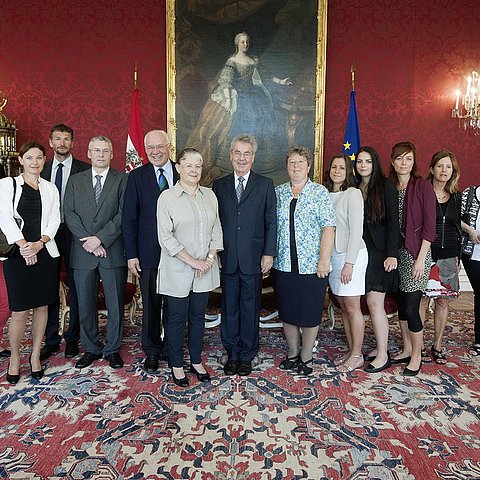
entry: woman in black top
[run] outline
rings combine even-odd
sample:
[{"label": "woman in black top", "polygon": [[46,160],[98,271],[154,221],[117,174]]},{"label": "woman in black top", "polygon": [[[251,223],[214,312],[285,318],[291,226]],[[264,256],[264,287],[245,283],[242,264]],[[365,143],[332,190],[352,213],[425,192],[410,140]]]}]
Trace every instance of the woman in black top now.
[{"label": "woman in black top", "polygon": [[[437,364],[445,364],[447,360],[442,348],[442,340],[448,317],[449,299],[459,296],[458,257],[458,232],[460,228],[461,206],[461,196],[457,187],[460,174],[458,162],[454,154],[446,150],[441,150],[433,155],[429,168],[427,179],[432,183],[436,197],[436,227],[437,239],[431,244],[432,262],[432,267],[424,298],[422,299],[420,311],[424,321],[429,297],[435,299],[434,312],[434,340],[431,349],[432,357]],[[422,353],[422,361],[430,361],[427,353],[423,348]]]}]

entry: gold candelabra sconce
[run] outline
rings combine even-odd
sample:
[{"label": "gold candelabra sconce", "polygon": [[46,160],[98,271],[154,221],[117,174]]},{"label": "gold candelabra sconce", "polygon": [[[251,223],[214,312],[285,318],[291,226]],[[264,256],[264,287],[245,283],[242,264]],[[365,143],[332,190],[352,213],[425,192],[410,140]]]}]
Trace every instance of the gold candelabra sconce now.
[{"label": "gold candelabra sconce", "polygon": [[459,123],[459,127],[465,130],[469,129],[473,129],[476,134],[480,134],[480,76],[477,71],[473,71],[467,78],[467,83],[464,95],[459,89],[455,91],[456,96],[455,107],[452,111],[452,118],[458,118]]},{"label": "gold candelabra sconce", "polygon": [[8,119],[2,112],[8,101],[8,100],[0,89],[0,161],[4,167],[6,175],[13,176],[20,174],[20,165],[18,161],[18,153],[16,150],[16,138],[17,130],[15,121]]}]

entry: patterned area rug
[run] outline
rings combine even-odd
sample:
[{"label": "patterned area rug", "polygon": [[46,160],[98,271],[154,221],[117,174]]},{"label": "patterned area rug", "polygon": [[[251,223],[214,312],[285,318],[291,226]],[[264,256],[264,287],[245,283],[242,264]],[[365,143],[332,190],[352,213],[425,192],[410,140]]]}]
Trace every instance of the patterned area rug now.
[{"label": "patterned area rug", "polygon": [[[346,479],[451,480],[480,478],[480,361],[466,353],[472,337],[472,317],[469,313],[453,312],[446,333],[447,365],[426,364],[418,377],[408,379],[401,375],[402,366],[394,366],[379,374],[367,374],[361,370],[339,375],[331,360],[344,351],[345,339],[341,328],[320,330],[314,377],[304,377],[281,371],[276,366],[287,353],[281,330],[262,330],[259,364],[249,378],[226,377],[219,362],[223,354],[218,327],[207,332],[204,350],[214,377],[210,385],[200,384],[191,376],[191,387],[182,389],[172,384],[165,363],[156,375],[147,374],[142,367],[143,356],[139,344],[139,326],[127,327],[122,352],[127,367],[115,371],[109,368],[105,360],[97,361],[93,368],[80,371],[60,353],[47,362],[46,376],[39,382],[27,377],[28,345],[25,349],[22,377],[18,386],[9,386],[4,380],[8,361],[0,363],[0,478],[21,479],[174,479],[223,480]],[[400,339],[396,322],[392,322],[391,352]],[[372,335],[367,325],[365,352],[371,347]],[[431,344],[432,334],[429,320],[426,332],[426,346]]]}]

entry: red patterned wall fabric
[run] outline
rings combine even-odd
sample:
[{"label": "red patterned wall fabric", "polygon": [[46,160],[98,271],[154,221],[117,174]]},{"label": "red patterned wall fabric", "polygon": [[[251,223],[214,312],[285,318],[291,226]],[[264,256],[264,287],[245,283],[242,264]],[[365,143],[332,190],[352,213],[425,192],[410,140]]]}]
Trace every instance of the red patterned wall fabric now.
[{"label": "red patterned wall fabric", "polygon": [[9,99],[4,115],[17,121],[19,147],[26,139],[35,139],[48,147],[48,135],[51,126],[60,122],[70,124],[74,129],[74,155],[85,160],[89,138],[103,133],[113,141],[114,149],[113,167],[124,169],[126,144],[133,87],[133,71],[136,60],[139,74],[139,101],[143,129],[165,128],[166,111],[165,44],[165,0],[72,0],[66,3],[53,0],[0,0],[1,22],[0,49],[0,87]]},{"label": "red patterned wall fabric", "polygon": [[462,170],[461,187],[480,182],[479,156],[477,150],[480,146],[480,137],[458,128],[458,121],[450,118],[455,102],[455,89],[465,90],[465,76],[474,69],[480,69],[480,31],[478,27],[478,2],[474,0],[459,1],[443,0],[393,0],[386,2],[375,0],[333,0],[329,3],[328,20],[325,151],[325,162],[332,155],[340,151],[348,110],[349,93],[351,89],[350,68],[353,60],[357,69],[355,86],[362,144],[374,146],[380,153],[383,165],[388,169],[391,148],[397,141],[408,140],[416,144],[422,174],[426,176],[428,165],[433,153],[445,147],[456,154]]},{"label": "red patterned wall fabric", "polygon": [[[114,142],[114,166],[123,169],[132,90],[133,63],[138,62],[141,116],[144,131],[166,126],[165,4],[165,0],[73,0],[66,4],[52,0],[0,0],[2,23],[0,39],[0,88],[10,100],[3,113],[17,121],[19,144],[31,138],[48,144],[48,131],[53,123],[62,122],[72,125],[75,131],[75,155],[85,159],[88,140],[94,135],[105,134]],[[355,62],[357,70],[356,80],[357,104],[362,141],[377,148],[387,169],[391,146],[398,141],[408,139],[416,144],[423,174],[433,153],[444,147],[455,151],[463,171],[461,186],[480,182],[480,171],[476,148],[480,143],[480,137],[458,128],[456,121],[450,118],[456,88],[464,89],[466,73],[479,68],[480,33],[478,27],[477,0],[454,1],[450,0],[330,0],[328,10],[328,36],[325,138],[325,159],[340,151],[348,109],[351,62]]]}]

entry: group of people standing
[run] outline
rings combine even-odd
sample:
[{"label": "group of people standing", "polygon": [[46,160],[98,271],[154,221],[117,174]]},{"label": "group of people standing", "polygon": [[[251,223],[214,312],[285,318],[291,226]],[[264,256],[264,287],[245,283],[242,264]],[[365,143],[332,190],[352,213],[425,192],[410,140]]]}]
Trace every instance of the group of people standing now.
[{"label": "group of people standing", "polygon": [[[205,315],[209,291],[222,286],[221,340],[227,353],[224,374],[248,376],[259,349],[259,321],[262,280],[270,271],[289,352],[278,367],[305,375],[313,374],[313,354],[328,284],[340,303],[348,346],[347,353],[334,361],[341,373],[363,366],[364,319],[360,307],[360,297],[365,294],[373,324],[377,347],[368,354],[365,372],[380,372],[394,363],[405,363],[404,375],[416,376],[427,353],[423,346],[424,293],[434,297],[435,339],[430,351],[437,364],[446,362],[441,342],[448,314],[448,298],[458,294],[458,237],[463,230],[468,236],[462,258],[475,292],[475,342],[470,353],[480,355],[480,327],[478,291],[480,248],[480,187],[472,187],[461,196],[458,192],[459,165],[452,152],[442,151],[433,156],[426,181],[419,177],[415,146],[407,141],[396,144],[392,150],[389,179],[384,176],[377,151],[369,146],[360,148],[354,166],[348,156],[336,155],[329,161],[324,186],[310,180],[311,155],[307,148],[291,147],[286,156],[286,169],[291,181],[275,188],[272,180],[252,171],[258,146],[255,138],[244,134],[233,137],[230,150],[233,173],[214,181],[212,189],[201,186],[203,159],[199,151],[188,147],[179,153],[175,163],[170,158],[170,142],[165,132],[157,129],[145,135],[146,164],[127,175],[110,167],[114,149],[108,137],[96,136],[90,141],[87,153],[91,166],[72,157],[73,130],[62,123],[51,128],[50,141],[55,157],[47,163],[44,146],[30,141],[20,148],[21,176],[0,180],[0,227],[10,243],[18,245],[15,254],[3,262],[11,316],[9,328],[10,358],[6,380],[18,384],[21,368],[20,346],[29,312],[33,308],[32,329],[31,377],[39,379],[45,374],[42,362],[60,349],[58,293],[59,268],[67,270],[70,294],[70,319],[66,337],[65,357],[77,357],[80,338],[84,352],[75,367],[84,368],[104,357],[113,369],[124,366],[120,355],[124,313],[124,289],[128,269],[139,281],[143,304],[142,345],[145,354],[144,369],[151,374],[158,370],[160,361],[168,361],[174,383],[183,388],[190,384],[184,368],[183,342],[188,329],[189,369],[201,383],[211,380],[202,357]],[[396,293],[403,341],[403,350],[393,358],[388,351],[388,321],[384,306],[385,293]],[[96,304],[100,279],[103,283],[108,313],[107,329],[104,342],[100,340]]]}]

